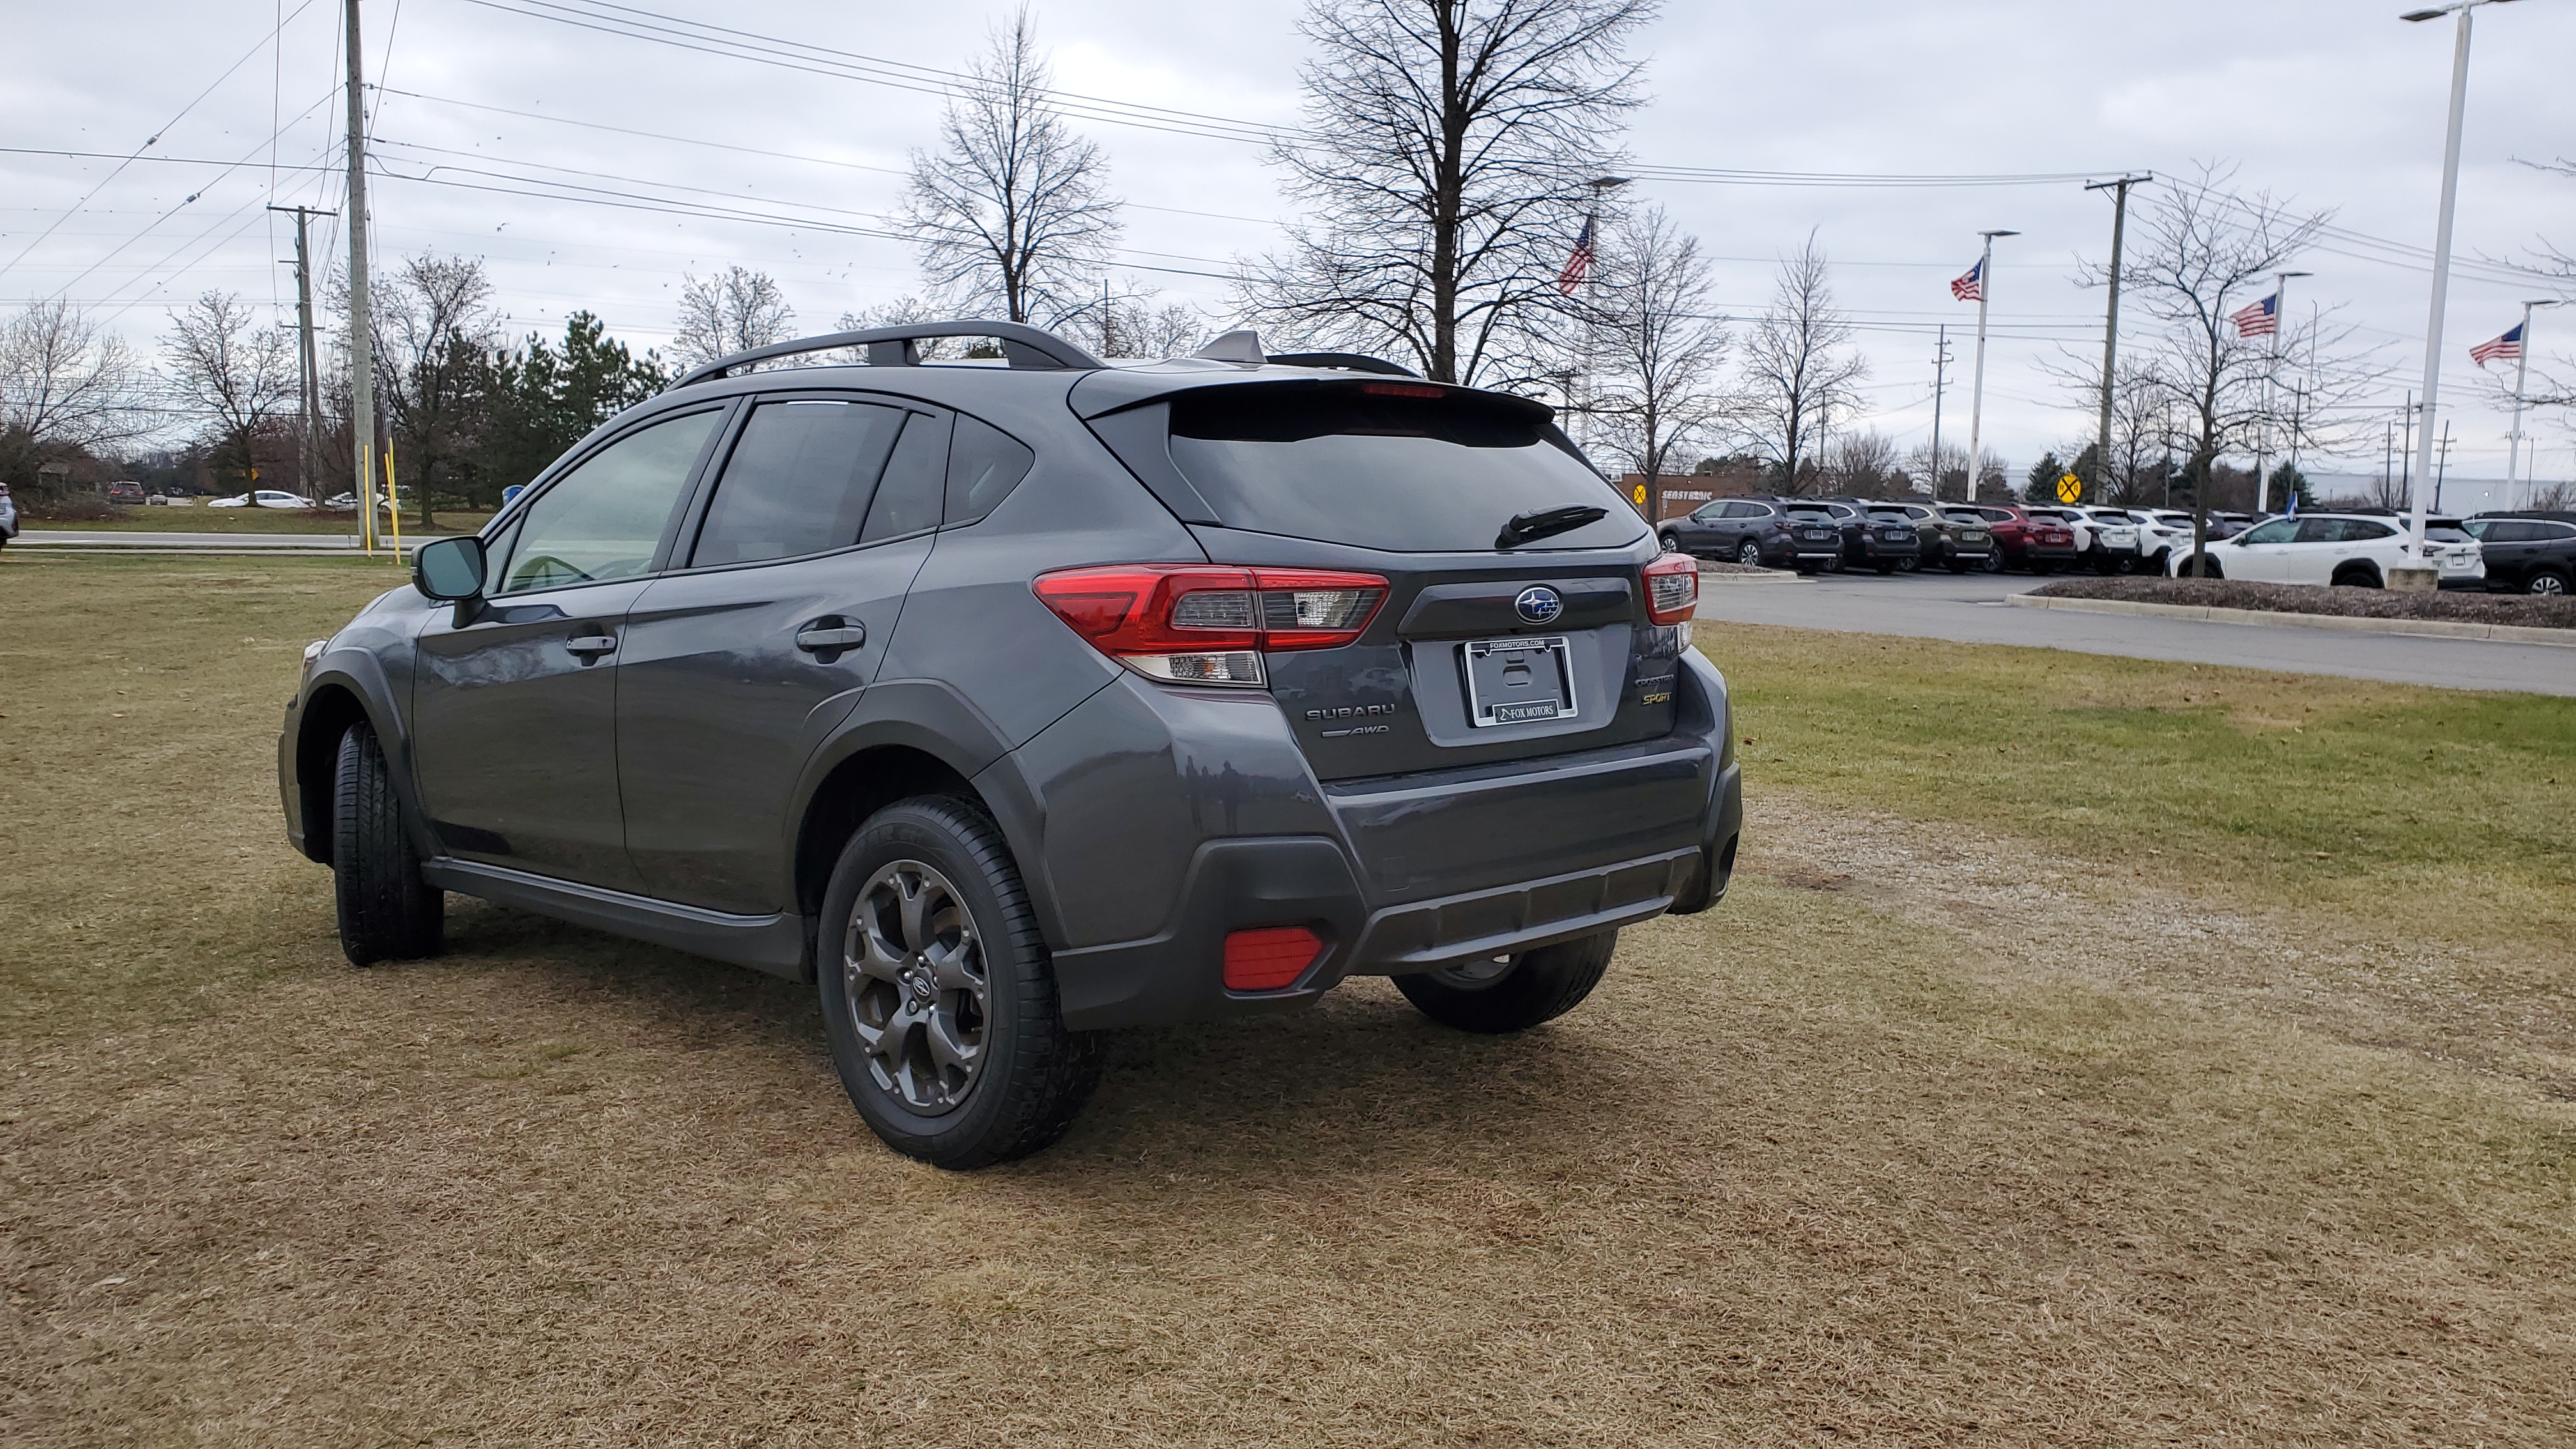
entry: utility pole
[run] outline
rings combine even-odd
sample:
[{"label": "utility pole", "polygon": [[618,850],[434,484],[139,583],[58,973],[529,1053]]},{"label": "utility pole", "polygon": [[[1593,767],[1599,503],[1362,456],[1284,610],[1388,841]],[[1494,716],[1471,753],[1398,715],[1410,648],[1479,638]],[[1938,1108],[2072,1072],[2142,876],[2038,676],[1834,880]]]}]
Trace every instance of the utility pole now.
[{"label": "utility pole", "polygon": [[298,296],[300,408],[298,464],[298,488],[309,496],[319,496],[312,487],[319,455],[318,425],[319,421],[318,376],[308,248],[308,224],[310,217],[335,215],[331,212],[298,206],[282,207],[271,205],[267,210],[293,214],[296,228],[295,266]]},{"label": "utility pole", "polygon": [[1948,356],[1946,340],[1946,324],[1941,324],[1936,345],[1936,359],[1935,414],[1933,424],[1930,470],[1931,495],[1936,505],[1940,500],[1942,458],[1940,445],[1942,406]]},{"label": "utility pole", "polygon": [[2415,448],[2414,444],[2416,409],[2414,395],[2411,391],[2406,394],[2405,407],[2400,417],[2404,436],[2400,457],[2400,485],[2411,507],[2413,496],[2413,487]]},{"label": "utility pole", "polygon": [[2136,176],[2124,176],[2113,181],[2086,184],[2086,191],[2112,189],[2115,196],[2115,215],[2109,272],[2109,286],[2097,445],[2096,503],[2108,497],[2111,474],[2111,434],[2126,200],[2131,186],[2152,179],[2152,172]]},{"label": "utility pole", "polygon": [[2451,421],[2444,419],[2439,444],[2438,461],[2434,477],[2434,487],[2432,509],[2438,513],[2440,509],[2443,484],[2446,479],[2448,454],[2451,449]]},{"label": "utility pole", "polygon": [[1972,396],[1972,417],[1967,469],[1968,475],[1967,499],[1972,503],[1977,499],[1980,465],[1982,406],[1982,385],[1985,368],[1988,308],[1992,285],[1991,272],[1992,245],[1995,238],[2019,235],[2015,230],[1990,230],[1979,233],[1985,239],[1978,270],[1978,332]]},{"label": "utility pole", "polygon": [[361,514],[361,542],[371,554],[378,544],[378,516],[374,466],[374,412],[365,183],[365,113],[363,96],[360,0],[344,0],[345,17],[348,196],[350,351],[352,398],[352,427],[357,501]]}]

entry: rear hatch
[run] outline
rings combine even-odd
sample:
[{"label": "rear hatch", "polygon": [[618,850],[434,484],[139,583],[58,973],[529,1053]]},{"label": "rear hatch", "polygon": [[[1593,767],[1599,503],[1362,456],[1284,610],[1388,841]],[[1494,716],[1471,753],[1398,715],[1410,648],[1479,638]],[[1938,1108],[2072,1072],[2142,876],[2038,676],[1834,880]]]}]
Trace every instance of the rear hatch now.
[{"label": "rear hatch", "polygon": [[[1258,570],[1325,571],[1383,581],[1385,594],[1356,638],[1330,646],[1266,652],[1265,677],[1318,778],[1328,782],[1432,771],[1481,769],[1658,739],[1673,730],[1680,631],[1651,622],[1645,568],[1663,557],[1638,512],[1563,438],[1543,404],[1427,382],[1272,370],[1132,401],[1142,379],[1110,373],[1077,387],[1071,401],[1109,448],[1188,524],[1212,562]],[[1506,545],[1508,525],[1571,508],[1545,536]],[[1260,607],[1272,615],[1304,605],[1263,583]]]}]

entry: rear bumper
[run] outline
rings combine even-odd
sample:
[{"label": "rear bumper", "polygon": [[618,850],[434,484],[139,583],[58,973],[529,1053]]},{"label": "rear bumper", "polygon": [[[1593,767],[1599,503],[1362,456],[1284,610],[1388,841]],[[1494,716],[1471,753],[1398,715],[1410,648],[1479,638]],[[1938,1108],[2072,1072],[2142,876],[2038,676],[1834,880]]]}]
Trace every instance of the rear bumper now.
[{"label": "rear bumper", "polygon": [[[1704,910],[1724,896],[1743,820],[1739,769],[1723,746],[1730,723],[1715,672],[1697,664],[1708,677],[1672,735],[1649,743],[1547,758],[1519,771],[1468,770],[1327,788],[1315,834],[1207,838],[1195,845],[1153,933],[1111,943],[1059,945],[1052,953],[1064,1021],[1076,1030],[1155,1025],[1262,1013],[1306,1003],[1350,976],[1407,974],[1617,929],[1664,913]],[[1325,942],[1320,955],[1288,990],[1233,993],[1223,985],[1224,941],[1231,930],[1304,925]]]}]

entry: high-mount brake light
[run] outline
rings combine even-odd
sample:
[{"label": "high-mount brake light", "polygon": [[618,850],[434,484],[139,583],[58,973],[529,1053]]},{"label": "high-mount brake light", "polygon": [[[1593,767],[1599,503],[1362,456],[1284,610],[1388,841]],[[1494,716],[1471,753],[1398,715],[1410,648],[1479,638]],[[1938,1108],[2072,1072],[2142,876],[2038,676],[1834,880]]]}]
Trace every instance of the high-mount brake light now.
[{"label": "high-mount brake light", "polygon": [[1697,561],[1688,554],[1663,554],[1643,569],[1649,617],[1653,624],[1664,626],[1686,623],[1693,616],[1698,598],[1699,579]]},{"label": "high-mount brake light", "polygon": [[1177,683],[1261,688],[1266,682],[1263,653],[1340,647],[1358,639],[1388,595],[1387,580],[1375,575],[1330,571],[1198,565],[1140,564],[1071,569],[1040,575],[1031,586],[1043,603],[1097,649],[1146,677]]},{"label": "high-mount brake light", "polygon": [[1439,399],[1445,395],[1446,390],[1438,385],[1422,383],[1384,382],[1361,383],[1360,390],[1364,395],[1387,396],[1426,399]]}]

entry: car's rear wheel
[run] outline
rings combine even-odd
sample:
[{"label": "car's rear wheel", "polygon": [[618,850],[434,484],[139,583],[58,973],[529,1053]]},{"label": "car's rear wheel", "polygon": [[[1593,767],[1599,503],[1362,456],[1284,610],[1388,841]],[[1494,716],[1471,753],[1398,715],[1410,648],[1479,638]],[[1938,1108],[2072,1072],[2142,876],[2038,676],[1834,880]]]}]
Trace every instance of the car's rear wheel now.
[{"label": "car's rear wheel", "polygon": [[1749,567],[1760,567],[1764,563],[1760,543],[1752,540],[1742,542],[1737,552],[1737,561],[1742,565]]},{"label": "car's rear wheel", "polygon": [[1064,1028],[1051,963],[1019,873],[995,824],[971,803],[947,797],[918,797],[887,807],[871,817],[844,847],[825,894],[817,954],[821,1002],[835,1067],[855,1107],[878,1137],[895,1150],[940,1167],[968,1170],[1032,1153],[1060,1139],[1096,1088],[1103,1058],[1099,1037]]},{"label": "car's rear wheel", "polygon": [[1874,562],[1873,567],[1876,572],[1882,575],[1892,575],[1898,567],[1896,560],[1880,560]]},{"label": "car's rear wheel", "polygon": [[335,764],[331,847],[338,929],[344,954],[353,965],[434,956],[443,946],[444,893],[424,882],[402,807],[372,724],[362,721],[349,727],[340,740]]},{"label": "car's rear wheel", "polygon": [[1983,559],[1983,569],[1988,572],[1999,573],[2005,570],[2005,560],[2001,552],[1998,550],[1989,552]]},{"label": "car's rear wheel", "polygon": [[1598,984],[1615,951],[1618,933],[1613,930],[1517,953],[1468,962],[1437,971],[1394,977],[1394,984],[1421,1012],[1446,1026],[1494,1035],[1517,1031],[1560,1017],[1582,1002]]},{"label": "car's rear wheel", "polygon": [[2348,564],[2335,571],[2331,581],[2333,586],[2375,589],[2382,587],[2382,580],[2377,569],[2369,564]]},{"label": "car's rear wheel", "polygon": [[1675,534],[1667,531],[1659,533],[1658,538],[1661,551],[1668,554],[1682,552],[1683,550]]},{"label": "car's rear wheel", "polygon": [[2571,590],[2568,578],[2555,571],[2545,569],[2535,572],[2526,582],[2524,590],[2528,594],[2554,597],[2566,597]]}]

